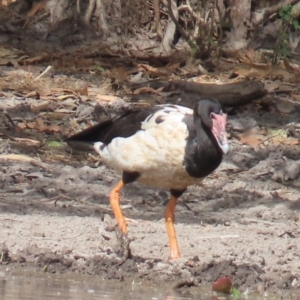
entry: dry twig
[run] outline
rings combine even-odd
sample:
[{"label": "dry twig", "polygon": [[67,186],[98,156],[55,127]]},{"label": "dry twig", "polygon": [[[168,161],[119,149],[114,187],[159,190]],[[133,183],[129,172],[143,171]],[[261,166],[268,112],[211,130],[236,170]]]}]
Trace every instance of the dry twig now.
[{"label": "dry twig", "polygon": [[96,0],[90,0],[89,3],[88,8],[86,10],[85,17],[84,15],[84,20],[86,24],[89,24],[94,8],[95,8]]},{"label": "dry twig", "polygon": [[154,14],[155,26],[157,34],[157,35],[161,40],[163,36],[160,20],[160,0],[154,0],[153,3]]},{"label": "dry twig", "polygon": [[14,161],[27,162],[33,165],[35,165],[47,170],[57,171],[56,170],[56,169],[49,165],[39,161],[35,159],[25,155],[13,154],[8,154],[4,155],[0,155],[0,162],[1,160],[6,161]]},{"label": "dry twig", "polygon": [[42,77],[49,72],[52,68],[52,67],[50,64],[41,74],[34,79],[34,81],[36,81]]}]

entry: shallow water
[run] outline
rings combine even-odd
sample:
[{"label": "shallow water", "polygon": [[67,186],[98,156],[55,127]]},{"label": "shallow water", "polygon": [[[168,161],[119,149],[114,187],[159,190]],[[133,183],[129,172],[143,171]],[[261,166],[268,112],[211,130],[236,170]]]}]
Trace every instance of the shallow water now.
[{"label": "shallow water", "polygon": [[[217,296],[212,294],[209,287],[201,287],[185,288],[177,290],[172,289],[171,286],[159,286],[148,283],[124,282],[100,281],[98,277],[79,275],[67,276],[63,275],[30,273],[24,275],[22,271],[20,274],[0,277],[0,300],[33,300],[37,299],[50,300],[92,300],[96,299],[117,300],[191,300],[195,299],[200,300],[209,300],[232,299],[230,295],[226,296],[222,295]],[[267,299],[298,299],[299,293],[281,295],[277,294],[261,295],[254,294],[242,295],[240,299],[254,300]]]},{"label": "shallow water", "polygon": [[139,284],[132,282],[128,283],[122,282],[118,282],[114,283],[102,281],[96,282],[87,278],[81,281],[63,278],[54,278],[51,276],[43,278],[18,276],[8,276],[7,278],[0,280],[0,300],[30,300],[37,299],[50,300],[54,299],[75,300],[83,299],[86,300],[98,299],[115,300],[128,300],[149,299],[158,300],[162,299],[167,300],[210,299],[206,297],[201,298],[200,295],[193,295],[187,291],[181,293],[165,287],[159,287],[151,285]]}]

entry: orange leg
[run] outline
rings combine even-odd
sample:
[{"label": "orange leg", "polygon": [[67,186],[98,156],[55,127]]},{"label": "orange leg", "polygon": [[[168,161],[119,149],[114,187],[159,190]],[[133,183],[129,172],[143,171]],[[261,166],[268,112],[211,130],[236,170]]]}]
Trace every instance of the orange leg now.
[{"label": "orange leg", "polygon": [[165,210],[164,215],[165,219],[165,223],[169,240],[170,250],[170,259],[175,259],[180,258],[180,253],[177,241],[174,225],[175,219],[175,215],[174,213],[177,202],[177,198],[171,195],[171,196]]},{"label": "orange leg", "polygon": [[124,182],[121,180],[118,184],[114,186],[110,193],[110,203],[115,216],[115,218],[122,233],[127,234],[127,228],[126,223],[124,217],[120,208],[120,193],[124,186]]}]

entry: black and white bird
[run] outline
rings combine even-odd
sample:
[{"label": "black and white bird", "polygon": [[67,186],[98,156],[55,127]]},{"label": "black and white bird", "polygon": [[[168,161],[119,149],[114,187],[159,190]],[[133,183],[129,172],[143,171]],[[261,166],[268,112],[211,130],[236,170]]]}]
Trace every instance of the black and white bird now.
[{"label": "black and white bird", "polygon": [[95,150],[106,164],[122,175],[122,179],[112,189],[110,193],[110,203],[119,227],[123,234],[127,234],[126,223],[120,208],[120,193],[124,185],[136,181],[151,187],[169,189],[171,195],[164,213],[165,221],[170,247],[170,259],[180,258],[180,253],[174,227],[174,213],[177,200],[184,192],[187,187],[202,180],[211,173],[220,165],[223,155],[229,151],[229,145],[226,134],[226,126],[227,116],[223,111],[218,101],[213,99],[203,99],[195,104],[194,109],[172,104],[159,105],[138,111],[130,111],[115,119],[108,120],[72,136],[66,140],[70,145],[74,142],[92,143]]}]

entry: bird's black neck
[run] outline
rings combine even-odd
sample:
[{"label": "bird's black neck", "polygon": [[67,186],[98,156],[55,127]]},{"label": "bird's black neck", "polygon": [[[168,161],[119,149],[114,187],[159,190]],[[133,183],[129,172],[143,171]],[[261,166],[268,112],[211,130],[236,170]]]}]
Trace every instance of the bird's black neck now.
[{"label": "bird's black neck", "polygon": [[197,178],[201,178],[205,177],[215,170],[220,164],[222,160],[222,152],[217,143],[214,136],[209,128],[205,126],[199,118],[195,118],[193,126],[188,126],[189,134],[186,145],[184,163],[186,170],[190,176]]}]

